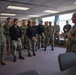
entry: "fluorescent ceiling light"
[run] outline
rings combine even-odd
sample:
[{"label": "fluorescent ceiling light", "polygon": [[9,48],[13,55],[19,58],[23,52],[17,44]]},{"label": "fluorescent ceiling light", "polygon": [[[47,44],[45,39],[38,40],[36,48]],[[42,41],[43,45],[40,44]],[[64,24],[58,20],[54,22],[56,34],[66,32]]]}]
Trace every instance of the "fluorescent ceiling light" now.
[{"label": "fluorescent ceiling light", "polygon": [[76,4],[76,2],[73,3]]},{"label": "fluorescent ceiling light", "polygon": [[29,17],[39,17],[39,15],[29,15]]},{"label": "fluorescent ceiling light", "polygon": [[59,11],[47,10],[43,12],[54,13],[58,13]]},{"label": "fluorescent ceiling light", "polygon": [[28,10],[30,8],[25,7],[13,6],[8,6],[7,9],[11,9],[22,10]]},{"label": "fluorescent ceiling light", "polygon": [[1,13],[0,15],[4,15],[11,16],[15,16],[17,14],[13,14],[5,13]]},{"label": "fluorescent ceiling light", "polygon": [[7,17],[0,17],[0,18],[4,19],[2,18],[9,18]]},{"label": "fluorescent ceiling light", "polygon": [[22,19],[29,19],[27,18],[19,18]]}]

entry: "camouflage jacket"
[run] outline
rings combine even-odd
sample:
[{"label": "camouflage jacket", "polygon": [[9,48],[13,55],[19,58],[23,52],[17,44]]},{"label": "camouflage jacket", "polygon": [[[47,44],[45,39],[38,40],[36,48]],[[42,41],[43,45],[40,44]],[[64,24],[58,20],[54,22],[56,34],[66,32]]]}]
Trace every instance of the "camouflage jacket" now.
[{"label": "camouflage jacket", "polygon": [[9,30],[12,25],[10,23],[10,26],[7,22],[3,27],[4,27],[4,34],[6,35],[10,35]]},{"label": "camouflage jacket", "polygon": [[67,44],[67,52],[72,52],[70,51],[76,52],[76,25],[75,25],[70,29],[69,34],[71,34],[71,38],[69,39],[68,37]]},{"label": "camouflage jacket", "polygon": [[4,41],[4,30],[2,26],[0,26],[0,42]]},{"label": "camouflage jacket", "polygon": [[71,34],[71,39],[70,39],[72,43],[76,44],[76,25],[75,25],[70,29],[69,33]]},{"label": "camouflage jacket", "polygon": [[54,31],[53,26],[48,26],[48,33],[51,37],[54,33]]},{"label": "camouflage jacket", "polygon": [[26,30],[27,26],[25,25],[26,26],[21,25],[20,27],[22,31],[22,34],[25,34],[26,32]]},{"label": "camouflage jacket", "polygon": [[58,33],[57,32],[59,33],[60,29],[60,26],[58,25],[54,25],[53,28],[54,29],[54,33]]},{"label": "camouflage jacket", "polygon": [[45,31],[44,30],[44,35],[48,35],[48,26],[46,25],[44,25]]}]

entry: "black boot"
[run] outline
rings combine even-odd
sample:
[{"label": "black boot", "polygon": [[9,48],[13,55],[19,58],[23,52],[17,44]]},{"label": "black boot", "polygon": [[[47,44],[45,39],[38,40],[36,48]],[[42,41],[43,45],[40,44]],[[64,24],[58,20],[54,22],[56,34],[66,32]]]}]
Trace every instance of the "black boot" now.
[{"label": "black boot", "polygon": [[33,56],[36,56],[35,52],[33,52]]},{"label": "black boot", "polygon": [[2,61],[1,64],[2,65],[6,65],[6,63]]},{"label": "black boot", "polygon": [[6,65],[5,61],[4,63],[1,57],[1,65]]},{"label": "black boot", "polygon": [[46,47],[45,46],[44,51],[46,51]]},{"label": "black boot", "polygon": [[14,56],[14,60],[12,61],[16,62],[17,60],[16,61],[16,56]]},{"label": "black boot", "polygon": [[43,44],[41,47],[44,48]]},{"label": "black boot", "polygon": [[34,50],[37,51],[37,49]]},{"label": "black boot", "polygon": [[38,46],[38,49],[40,49],[40,46]]},{"label": "black boot", "polygon": [[21,55],[20,54],[19,59],[23,59],[25,58]]},{"label": "black boot", "polygon": [[28,54],[29,57],[31,57],[30,51]]},{"label": "black boot", "polygon": [[54,50],[53,46],[51,50],[54,51]]}]

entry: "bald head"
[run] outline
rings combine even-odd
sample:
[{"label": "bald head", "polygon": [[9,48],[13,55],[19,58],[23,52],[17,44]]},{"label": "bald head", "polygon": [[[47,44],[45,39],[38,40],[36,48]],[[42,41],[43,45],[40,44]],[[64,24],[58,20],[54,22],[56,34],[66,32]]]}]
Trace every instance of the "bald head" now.
[{"label": "bald head", "polygon": [[76,14],[75,12],[72,16],[72,22],[76,24]]}]

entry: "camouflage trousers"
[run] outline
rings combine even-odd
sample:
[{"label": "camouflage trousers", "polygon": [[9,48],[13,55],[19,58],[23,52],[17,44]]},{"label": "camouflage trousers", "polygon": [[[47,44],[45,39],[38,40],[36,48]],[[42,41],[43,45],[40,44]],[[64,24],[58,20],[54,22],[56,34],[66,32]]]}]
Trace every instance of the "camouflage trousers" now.
[{"label": "camouflage trousers", "polygon": [[66,52],[72,52],[76,53],[76,44],[72,42],[72,41],[68,39],[67,42],[66,48]]},{"label": "camouflage trousers", "polygon": [[67,42],[67,35],[64,35],[64,46],[66,46]]},{"label": "camouflage trousers", "polygon": [[22,44],[21,40],[19,41],[12,40],[12,44],[11,42],[12,45],[13,55],[16,56],[16,53],[17,49],[18,49],[20,57],[22,54]]},{"label": "camouflage trousers", "polygon": [[37,38],[38,40],[38,45],[39,47],[44,45],[44,40],[42,36],[43,35],[38,34]]},{"label": "camouflage trousers", "polygon": [[44,47],[47,47],[49,43],[50,39],[48,35],[45,34],[44,45]]},{"label": "camouflage trousers", "polygon": [[25,34],[22,34],[22,43],[23,47],[25,47],[27,43],[27,38]]},{"label": "camouflage trousers", "polygon": [[11,45],[11,40],[10,36],[6,36],[6,42],[7,54],[10,54],[10,45],[11,47],[10,43]]},{"label": "camouflage trousers", "polygon": [[27,43],[28,51],[28,52],[33,51],[31,52],[35,52],[36,48],[36,42],[32,39],[28,38],[27,40],[28,44]]},{"label": "camouflage trousers", "polygon": [[51,46],[52,48],[54,44],[54,40],[53,36],[49,37],[48,35],[45,35],[44,44],[45,47],[47,47],[50,41]]},{"label": "camouflage trousers", "polygon": [[4,42],[0,42],[0,58],[3,58],[4,52],[4,46],[5,48]]}]

